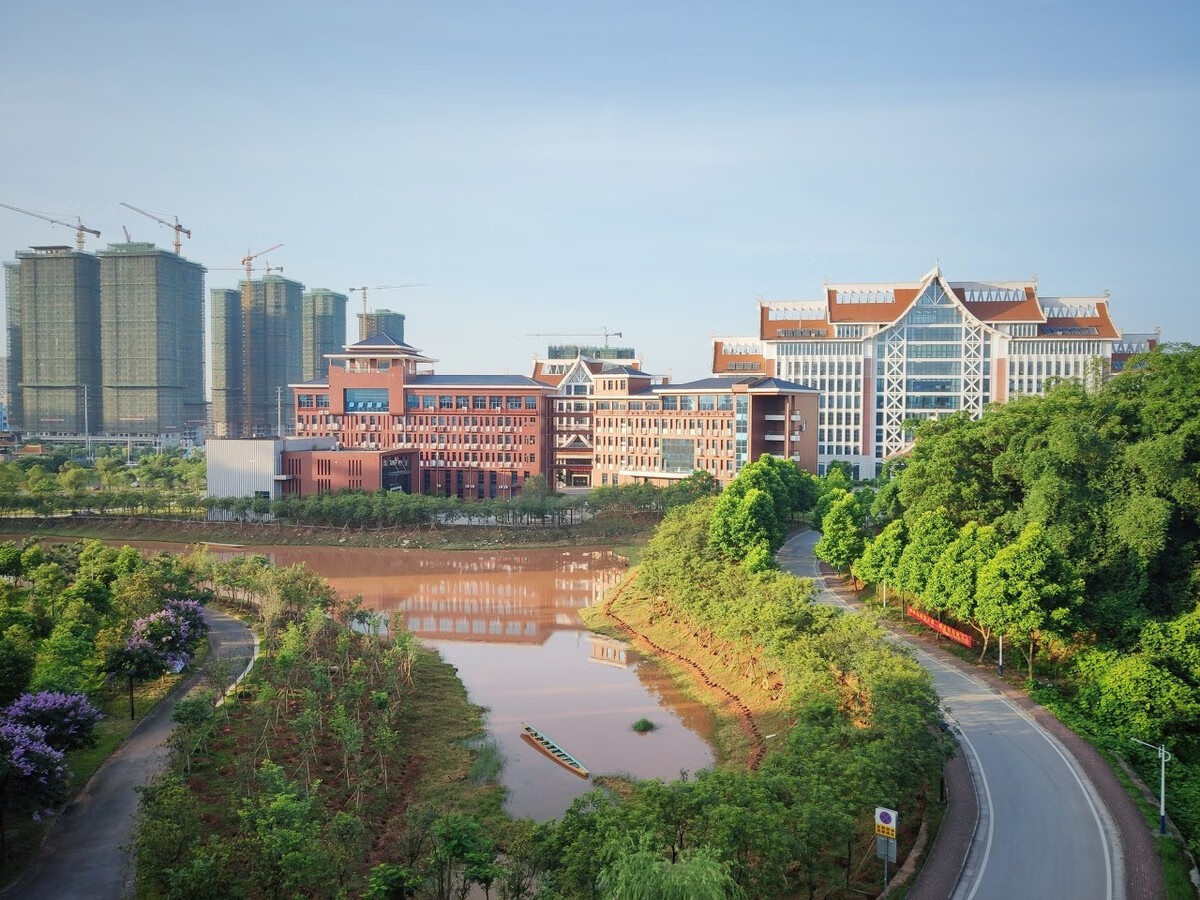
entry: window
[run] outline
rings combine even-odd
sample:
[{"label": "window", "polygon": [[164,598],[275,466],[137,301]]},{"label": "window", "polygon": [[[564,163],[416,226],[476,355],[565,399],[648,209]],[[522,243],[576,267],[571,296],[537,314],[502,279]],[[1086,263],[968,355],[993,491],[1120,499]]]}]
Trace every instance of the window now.
[{"label": "window", "polygon": [[346,388],[344,392],[345,410],[349,412],[384,411],[389,411],[389,391],[385,388]]},{"label": "window", "polygon": [[322,409],[329,409],[329,394],[315,394],[316,407]]},{"label": "window", "polygon": [[671,395],[664,395],[662,399],[662,409],[665,411],[669,410],[673,411],[679,409],[678,402],[678,397]]},{"label": "window", "polygon": [[699,395],[699,411],[714,411],[716,408],[716,395],[707,394]]},{"label": "window", "polygon": [[298,397],[298,408],[310,408],[314,407],[314,396],[311,394],[300,394]]},{"label": "window", "polygon": [[537,396],[532,395],[524,397],[524,408],[527,410],[536,410],[538,405],[537,402]]}]

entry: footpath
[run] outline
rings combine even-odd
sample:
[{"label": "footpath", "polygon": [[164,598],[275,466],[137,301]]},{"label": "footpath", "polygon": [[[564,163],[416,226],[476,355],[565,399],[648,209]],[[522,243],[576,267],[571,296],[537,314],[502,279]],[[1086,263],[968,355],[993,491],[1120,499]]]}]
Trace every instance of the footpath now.
[{"label": "footpath", "polygon": [[[1070,751],[1090,780],[1108,810],[1119,833],[1124,859],[1124,897],[1128,900],[1159,900],[1166,895],[1157,842],[1158,838],[1105,759],[1092,746],[1028,696],[985,669],[971,666],[941,648],[933,635],[914,634],[889,624],[889,629],[900,638],[967,673],[1019,707]],[[939,835],[917,880],[907,896],[912,900],[941,900],[952,895],[966,859],[978,814],[978,804],[964,755],[959,752],[946,769],[948,808]],[[820,569],[827,590],[846,605],[859,611],[863,608],[857,592],[847,585],[833,568],[821,562]]]},{"label": "footpath", "polygon": [[[204,673],[197,673],[186,679],[140,723],[96,772],[83,789],[59,815],[36,856],[21,878],[0,892],[0,896],[36,900],[115,900],[133,896],[132,833],[140,795],[135,791],[165,769],[168,761],[167,741],[173,728],[172,715],[175,703],[199,685]],[[208,608],[205,613],[210,626],[210,660],[228,659],[233,684],[249,671],[257,652],[257,642],[251,630],[233,617]]]}]

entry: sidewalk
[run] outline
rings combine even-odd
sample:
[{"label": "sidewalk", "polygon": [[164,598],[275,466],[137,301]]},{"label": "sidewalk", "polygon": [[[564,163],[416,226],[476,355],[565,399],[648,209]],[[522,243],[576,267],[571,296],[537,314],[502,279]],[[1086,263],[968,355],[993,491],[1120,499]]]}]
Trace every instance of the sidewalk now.
[{"label": "sidewalk", "polygon": [[[201,673],[194,674],[181,684],[142,721],[95,773],[80,793],[62,811],[22,878],[1,892],[0,896],[37,900],[114,900],[133,895],[133,874],[129,849],[139,798],[136,788],[147,783],[165,768],[169,758],[165,744],[173,727],[172,714],[176,702],[201,680]],[[238,620],[209,608],[205,613],[210,625],[210,658],[222,657],[234,660],[233,671],[241,675],[251,667],[257,646],[253,633]]]}]

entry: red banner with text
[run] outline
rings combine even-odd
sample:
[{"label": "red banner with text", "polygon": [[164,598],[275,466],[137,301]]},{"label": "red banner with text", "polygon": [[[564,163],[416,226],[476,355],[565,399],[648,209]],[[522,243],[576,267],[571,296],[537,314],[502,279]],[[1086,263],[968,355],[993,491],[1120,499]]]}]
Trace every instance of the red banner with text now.
[{"label": "red banner with text", "polygon": [[973,648],[974,640],[972,636],[939,621],[921,611],[910,606],[906,608],[908,616],[922,623],[952,640],[969,648]]}]

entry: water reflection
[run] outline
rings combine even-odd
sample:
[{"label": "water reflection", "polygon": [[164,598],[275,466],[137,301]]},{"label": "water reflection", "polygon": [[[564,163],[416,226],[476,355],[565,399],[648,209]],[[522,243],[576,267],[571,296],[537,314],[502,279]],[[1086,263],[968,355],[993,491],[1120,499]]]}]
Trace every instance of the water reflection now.
[{"label": "water reflection", "polygon": [[[323,547],[247,547],[218,554],[261,553],[281,567],[302,562],[327,579],[340,597],[362,596],[364,606],[392,622],[400,621],[456,668],[474,703],[486,708],[489,731],[506,758],[501,778],[509,791],[507,809],[513,815],[543,819],[561,816],[572,800],[592,786],[522,741],[522,721],[550,735],[596,775],[624,773],[643,778],[675,779],[682,770],[695,771],[714,762],[706,740],[712,733],[711,717],[702,706],[683,697],[664,673],[619,641],[593,634],[582,625],[578,610],[598,602],[624,574],[625,564],[606,550],[534,550],[479,552]],[[643,717],[656,725],[647,735],[632,731],[632,724]],[[183,549],[178,546],[144,544],[145,549]]]}]

